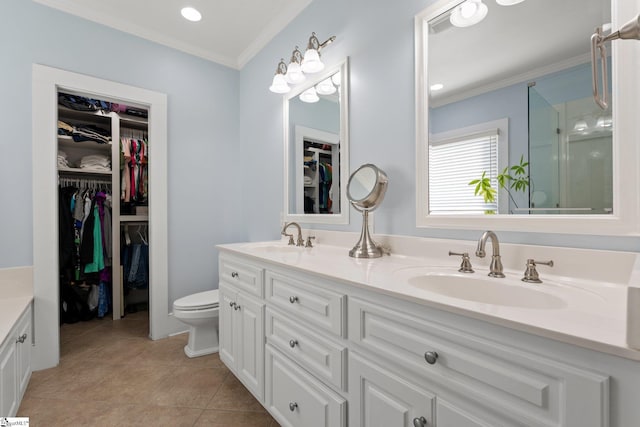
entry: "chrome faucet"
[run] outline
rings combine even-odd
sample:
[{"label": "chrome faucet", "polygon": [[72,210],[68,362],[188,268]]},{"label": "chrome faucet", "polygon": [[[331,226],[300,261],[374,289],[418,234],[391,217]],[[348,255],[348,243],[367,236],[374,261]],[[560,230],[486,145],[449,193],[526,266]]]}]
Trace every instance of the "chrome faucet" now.
[{"label": "chrome faucet", "polygon": [[289,238],[289,245],[294,245],[293,235],[286,232],[287,228],[292,225],[296,227],[298,232],[297,239],[295,243],[296,246],[304,246],[304,240],[303,240],[301,228],[299,224],[295,222],[291,222],[289,223],[285,223],[285,224],[281,232],[282,235],[290,237]]},{"label": "chrome faucet", "polygon": [[499,248],[499,244],[497,236],[493,231],[485,231],[479,239],[476,251],[476,256],[482,258],[486,256],[485,249],[487,239],[491,239],[491,242],[493,251],[492,258],[490,265],[490,269],[489,276],[499,278],[504,278],[503,269]]}]

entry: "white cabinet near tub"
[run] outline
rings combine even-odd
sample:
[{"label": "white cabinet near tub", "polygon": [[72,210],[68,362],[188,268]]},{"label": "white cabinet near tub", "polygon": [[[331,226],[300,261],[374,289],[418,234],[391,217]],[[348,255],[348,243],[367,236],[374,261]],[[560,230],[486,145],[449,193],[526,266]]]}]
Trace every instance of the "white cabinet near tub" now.
[{"label": "white cabinet near tub", "polygon": [[[635,413],[626,394],[640,389],[633,379],[640,376],[626,372],[635,362],[484,322],[377,291],[336,278],[233,251],[227,252],[224,247],[220,257],[221,269],[220,357],[281,425],[291,427],[325,426],[381,427],[629,427]],[[613,382],[619,391],[613,396],[608,392]]]},{"label": "white cabinet near tub", "polygon": [[[221,272],[228,272],[229,277],[234,280],[233,285],[222,274],[219,286],[220,302],[219,327],[220,345],[219,354],[221,359],[261,403],[264,397],[264,344],[265,340],[264,321],[264,302],[247,292],[261,294],[262,284],[262,270],[258,268],[245,267],[240,263],[230,260],[221,260]],[[241,283],[241,288],[235,286]]]},{"label": "white cabinet near tub", "polygon": [[11,330],[0,347],[0,416],[15,416],[31,376],[32,319],[32,312],[31,305],[28,305],[13,328]]}]

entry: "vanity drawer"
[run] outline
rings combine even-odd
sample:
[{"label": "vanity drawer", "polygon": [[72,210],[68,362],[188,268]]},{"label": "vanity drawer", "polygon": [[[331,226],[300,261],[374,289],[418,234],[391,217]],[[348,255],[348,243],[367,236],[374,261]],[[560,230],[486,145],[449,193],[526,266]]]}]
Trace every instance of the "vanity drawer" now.
[{"label": "vanity drawer", "polygon": [[223,280],[236,287],[258,297],[263,297],[263,269],[242,260],[223,255],[221,254],[219,262],[219,274],[220,280]]},{"label": "vanity drawer", "polygon": [[341,389],[345,389],[346,362],[347,348],[321,336],[306,328],[302,328],[292,320],[268,308],[266,314],[266,334],[268,342],[302,366],[320,378]]},{"label": "vanity drawer", "polygon": [[310,322],[314,325],[343,337],[344,321],[345,295],[328,290],[309,282],[269,271],[265,273],[266,291],[265,299],[296,319],[301,318]]},{"label": "vanity drawer", "polygon": [[[391,309],[356,298],[349,298],[349,339],[378,356],[386,358],[412,375],[421,375],[441,390],[456,390],[477,403],[510,414],[525,425],[532,426],[564,425],[563,420],[564,414],[571,413],[572,425],[589,426],[602,426],[608,415],[609,393],[609,377],[583,370],[513,348],[407,314],[398,309]],[[426,352],[436,357],[427,361]],[[580,423],[574,423],[574,418],[580,419]]]},{"label": "vanity drawer", "polygon": [[346,425],[346,401],[341,397],[278,352],[269,345],[266,345],[266,382],[267,388],[265,406],[283,427],[291,426],[320,427],[338,427]]}]

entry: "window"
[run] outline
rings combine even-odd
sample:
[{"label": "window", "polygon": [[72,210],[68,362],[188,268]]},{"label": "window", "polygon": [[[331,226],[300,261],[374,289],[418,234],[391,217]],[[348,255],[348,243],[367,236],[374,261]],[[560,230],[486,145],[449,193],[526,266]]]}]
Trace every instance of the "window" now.
[{"label": "window", "polygon": [[498,192],[493,202],[486,203],[481,195],[475,195],[475,186],[468,183],[481,178],[484,171],[489,179],[493,188],[498,190],[496,177],[501,170],[501,165],[507,161],[508,153],[502,147],[507,144],[499,144],[505,139],[508,123],[507,118],[499,121],[482,124],[431,136],[428,149],[429,173],[429,213],[434,215],[443,214],[482,214],[488,211],[501,212],[508,208],[508,200],[501,200],[505,195]]}]

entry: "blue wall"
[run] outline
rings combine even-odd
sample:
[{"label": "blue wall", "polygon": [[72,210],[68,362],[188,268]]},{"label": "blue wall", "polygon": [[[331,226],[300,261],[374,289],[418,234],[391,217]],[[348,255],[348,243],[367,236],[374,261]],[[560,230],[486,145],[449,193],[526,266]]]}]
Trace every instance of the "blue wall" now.
[{"label": "blue wall", "polygon": [[[313,30],[321,40],[335,34],[338,39],[323,52],[323,61],[332,66],[349,55],[351,68],[350,115],[351,170],[366,162],[375,163],[389,175],[389,187],[384,203],[375,213],[375,231],[381,233],[476,240],[482,231],[415,228],[415,121],[414,54],[414,16],[434,2],[434,0],[409,0],[400,2],[392,0],[316,0],[242,69],[240,75],[240,141],[244,159],[256,159],[253,167],[247,169],[260,173],[261,164],[281,164],[283,136],[281,98],[268,91],[273,69],[279,58],[288,55],[296,45],[303,45]],[[272,170],[269,181],[255,187],[256,177],[249,174],[243,182],[243,200],[247,237],[251,240],[273,239],[278,237],[281,222],[283,179],[281,170]],[[520,232],[500,232],[501,240],[510,242],[547,245],[626,250],[639,250],[639,238],[586,236],[536,233],[534,229],[524,229]],[[526,135],[526,84],[522,93],[525,101],[521,109],[508,115],[513,116],[510,132]],[[339,230],[358,231],[361,224],[360,215],[352,210],[351,225],[324,227]]]},{"label": "blue wall", "polygon": [[0,105],[0,194],[3,201],[0,211],[0,267],[33,265],[32,247],[31,84],[31,69],[33,62],[165,93],[168,97],[168,114],[169,286],[169,300],[197,291],[217,287],[217,258],[214,244],[246,239],[240,216],[240,169],[234,166],[240,155],[238,148],[239,76],[237,71],[177,51],[25,0],[5,0],[0,15],[0,74],[2,78],[2,101]]},{"label": "blue wall", "polygon": [[[278,59],[290,53],[295,45],[304,45],[313,30],[323,39],[336,34],[337,40],[323,52],[323,59],[331,66],[349,55],[351,70],[350,142],[351,170],[366,162],[376,163],[388,173],[391,182],[384,204],[375,214],[376,232],[475,240],[481,231],[419,229],[415,227],[415,151],[414,16],[434,0],[315,0],[239,72],[24,0],[5,0],[0,18],[0,74],[3,78],[3,101],[0,105],[0,195],[4,205],[0,212],[0,267],[32,265],[31,138],[31,63],[39,63],[169,94],[169,247],[170,300],[191,292],[215,286],[217,273],[216,243],[280,238],[283,191],[282,98],[267,91]],[[501,234],[502,241],[610,249],[639,250],[640,239],[540,234],[531,229]],[[339,230],[359,231],[360,215],[352,211],[351,225],[330,227]]]}]

